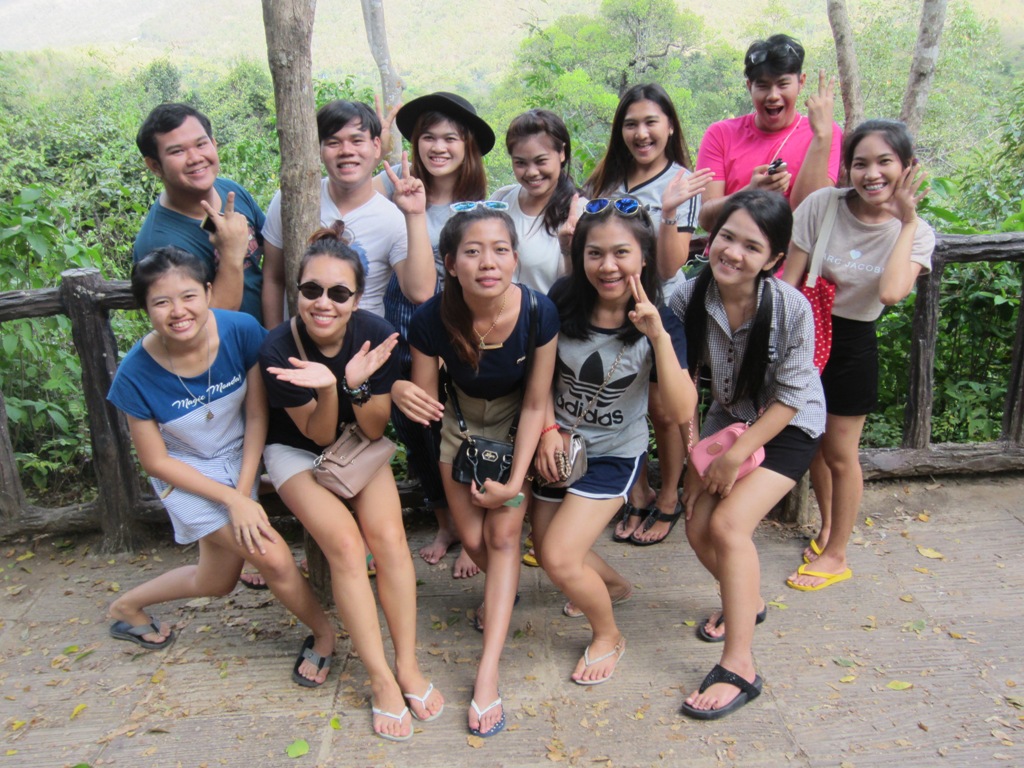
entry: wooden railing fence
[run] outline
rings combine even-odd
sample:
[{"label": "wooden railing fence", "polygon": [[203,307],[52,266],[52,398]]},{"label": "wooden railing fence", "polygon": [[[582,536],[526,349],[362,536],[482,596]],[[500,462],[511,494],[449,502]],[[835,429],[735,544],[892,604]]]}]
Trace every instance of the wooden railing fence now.
[{"label": "wooden railing fence", "polygon": [[[109,319],[110,310],[137,308],[125,281],[105,281],[97,270],[77,269],[64,272],[59,288],[0,293],[0,322],[65,314],[72,320],[73,342],[81,359],[83,392],[87,409],[98,491],[96,501],[49,509],[29,504],[17,471],[3,396],[0,392],[0,537],[101,530],[105,549],[112,551],[132,550],[143,542],[146,528],[164,519],[160,502],[141,493],[138,472],[132,454],[126,420],[105,398],[119,358]],[[932,444],[930,440],[933,397],[933,371],[939,319],[939,298],[943,268],[949,263],[1024,261],[1024,233],[976,236],[940,236],[931,273],[918,281],[910,365],[910,379],[902,448],[863,450],[860,459],[867,478],[983,473],[1024,469],[1024,313],[1018,313],[1012,363],[1000,440],[969,444]],[[806,489],[790,507],[805,507]]]}]

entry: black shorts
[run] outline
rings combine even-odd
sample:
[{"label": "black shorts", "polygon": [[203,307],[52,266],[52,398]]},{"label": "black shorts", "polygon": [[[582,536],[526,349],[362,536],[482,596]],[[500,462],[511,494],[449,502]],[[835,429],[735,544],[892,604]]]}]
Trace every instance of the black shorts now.
[{"label": "black shorts", "polygon": [[874,321],[856,321],[832,315],[833,332],[831,353],[821,377],[825,397],[827,413],[839,416],[862,416],[873,412],[878,404],[879,359],[876,326]]},{"label": "black shorts", "polygon": [[808,469],[813,458],[817,452],[821,437],[812,438],[800,428],[790,425],[784,428],[778,435],[764,445],[765,458],[761,466],[798,482]]}]

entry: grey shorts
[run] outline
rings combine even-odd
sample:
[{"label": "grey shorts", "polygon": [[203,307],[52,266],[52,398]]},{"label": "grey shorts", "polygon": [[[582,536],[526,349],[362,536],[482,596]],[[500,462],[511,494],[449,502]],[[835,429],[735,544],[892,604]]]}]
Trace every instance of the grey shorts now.
[{"label": "grey shorts", "polygon": [[297,474],[304,471],[312,472],[315,459],[319,456],[308,451],[283,444],[271,444],[265,446],[263,454],[266,469],[275,489],[279,489],[284,483]]}]

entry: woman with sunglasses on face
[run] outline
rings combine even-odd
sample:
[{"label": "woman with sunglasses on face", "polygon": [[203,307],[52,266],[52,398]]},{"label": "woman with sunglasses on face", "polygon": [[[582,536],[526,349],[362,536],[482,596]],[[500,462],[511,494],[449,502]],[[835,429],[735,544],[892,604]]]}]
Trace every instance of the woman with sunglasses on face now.
[{"label": "woman with sunglasses on face", "polygon": [[[476,624],[483,633],[483,651],[475,680],[468,718],[470,733],[487,738],[503,730],[506,719],[499,688],[499,664],[517,592],[520,568],[519,546],[523,519],[523,486],[541,431],[553,373],[558,330],[558,316],[550,299],[512,281],[517,264],[515,228],[502,202],[462,203],[442,231],[439,245],[446,262],[445,290],[417,309],[409,332],[413,358],[413,382],[395,382],[396,399],[410,419],[425,425],[441,420],[440,472],[462,544],[485,573],[484,603],[477,610]],[[458,483],[453,477],[453,463],[466,433],[506,442],[517,418],[509,479],[504,484],[488,478],[482,485]],[[443,407],[439,401],[440,386],[447,384],[451,397]],[[456,401],[466,426],[464,435],[455,411]],[[445,364],[447,382],[440,380],[439,360]],[[534,351],[528,352],[532,335]]]},{"label": "woman with sunglasses on face", "polygon": [[[313,475],[314,459],[339,436],[339,424],[356,422],[370,439],[382,436],[391,411],[390,389],[398,374],[392,355],[398,336],[385,320],[357,308],[365,281],[361,257],[340,239],[344,224],[315,232],[300,265],[297,317],[271,331],[260,352],[260,363],[271,409],[265,456],[267,470],[281,498],[322,549],[330,568],[335,604],[355,650],[369,674],[374,729],[383,739],[404,740],[412,736],[412,719],[431,720],[441,714],[444,699],[422,675],[416,659],[416,589],[414,569],[404,531],[399,498],[390,465],[381,467],[362,491],[346,502],[318,484]],[[395,671],[387,663],[373,594],[365,566],[363,535],[378,562],[378,593],[395,649]]]},{"label": "woman with sunglasses on face", "polygon": [[[655,268],[656,234],[645,210],[635,197],[590,200],[580,218],[572,240],[572,272],[556,284],[551,294],[558,308],[562,330],[557,351],[557,369],[553,397],[548,402],[548,422],[576,430],[585,440],[588,471],[568,489],[534,485],[533,533],[537,557],[550,578],[569,599],[563,611],[567,616],[586,616],[593,636],[570,678],[580,685],[597,685],[610,679],[627,645],[614,620],[612,606],[632,596],[632,584],[591,549],[625,499],[641,467],[648,440],[646,420],[649,383],[655,379],[663,384],[666,412],[676,427],[689,420],[697,401],[694,386],[682,370],[670,335],[662,322],[660,287]],[[537,452],[537,469],[548,482],[559,480],[555,451],[564,450],[562,432],[546,429]]]},{"label": "woman with sunglasses on face", "polygon": [[[660,85],[651,83],[633,86],[623,94],[615,113],[606,153],[583,188],[589,196],[629,195],[638,200],[650,215],[657,229],[656,272],[662,283],[662,294],[667,300],[679,281],[680,270],[688,259],[690,240],[697,224],[700,194],[711,177],[707,170],[691,173],[689,156],[678,115],[669,95]],[[613,534],[615,541],[647,546],[663,542],[681,516],[677,489],[683,470],[685,454],[684,439],[679,429],[662,411],[660,386],[653,384],[650,393],[650,415],[659,456],[660,492],[656,495],[649,485],[645,473],[641,472]],[[682,339],[674,317],[667,311],[662,319],[673,328],[673,336]]]},{"label": "woman with sunglasses on face", "polygon": [[176,568],[122,594],[110,607],[112,637],[158,651],[174,643],[175,633],[146,610],[153,604],[196,597],[227,595],[234,586],[246,558],[260,570],[274,595],[314,632],[305,642],[293,669],[293,681],[310,688],[325,682],[334,645],[334,630],[294,562],[287,544],[271,525],[256,497],[259,461],[267,427],[267,412],[262,383],[256,363],[265,332],[251,315],[210,308],[211,287],[205,266],[197,257],[173,246],[153,250],[132,267],[131,292],[148,317],[153,329],[122,359],[107,398],[126,414],[139,460],[171,518],[177,544],[198,543],[198,564]]},{"label": "woman with sunglasses on face", "polygon": [[[422,182],[426,197],[425,214],[408,220],[410,243],[427,238],[433,250],[438,274],[438,291],[444,274],[443,260],[437,248],[441,230],[452,214],[450,205],[456,202],[486,198],[487,184],[483,158],[495,144],[494,132],[469,101],[453,93],[435,92],[412,100],[399,109],[395,119],[401,133],[408,138],[411,147],[409,163],[386,169],[373,180],[377,190],[392,200],[403,184],[398,179],[411,177]],[[458,540],[437,466],[439,430],[424,431],[406,419],[397,401],[392,411],[392,420],[399,438],[405,444],[410,469],[420,482],[426,506],[433,509],[438,523],[438,531],[432,542],[419,550],[420,556],[431,565],[441,562],[449,547]],[[410,377],[411,359],[408,344],[409,323],[416,308],[402,293],[397,279],[392,277],[384,297],[385,317],[400,332],[397,354],[403,379]],[[472,577],[479,569],[463,549],[451,570],[454,578]]]}]

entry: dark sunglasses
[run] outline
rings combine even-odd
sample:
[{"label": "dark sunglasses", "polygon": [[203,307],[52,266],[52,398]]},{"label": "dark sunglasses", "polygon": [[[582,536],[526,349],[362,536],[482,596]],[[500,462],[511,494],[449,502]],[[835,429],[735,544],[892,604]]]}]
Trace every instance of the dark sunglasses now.
[{"label": "dark sunglasses", "polygon": [[583,214],[588,215],[599,215],[610,208],[614,210],[620,215],[625,217],[629,217],[637,215],[643,206],[636,198],[630,197],[619,197],[614,199],[604,198],[599,198],[593,199],[587,202],[584,208]]},{"label": "dark sunglasses", "polygon": [[318,300],[326,291],[329,300],[338,304],[346,304],[356,293],[345,285],[334,285],[329,288],[325,288],[317,283],[309,281],[298,285],[298,292],[306,299],[312,301]]},{"label": "dark sunglasses", "polygon": [[798,56],[794,48],[788,43],[784,43],[776,46],[765,46],[748,54],[746,60],[747,66],[756,66],[761,64],[766,61],[769,55],[774,59],[785,58],[788,54],[798,58]]}]

